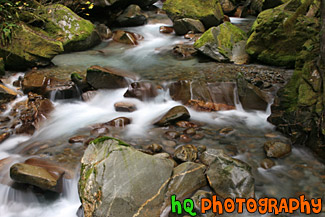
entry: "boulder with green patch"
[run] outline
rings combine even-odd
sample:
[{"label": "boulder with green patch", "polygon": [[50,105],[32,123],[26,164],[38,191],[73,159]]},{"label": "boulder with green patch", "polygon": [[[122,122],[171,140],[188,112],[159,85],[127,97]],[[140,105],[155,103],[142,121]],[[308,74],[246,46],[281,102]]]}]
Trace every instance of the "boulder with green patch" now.
[{"label": "boulder with green patch", "polygon": [[163,8],[167,13],[168,16],[174,21],[178,19],[186,18],[190,18],[194,19],[199,20],[203,23],[206,28],[210,28],[210,27],[219,25],[223,20],[224,16],[222,8],[218,0],[209,1],[205,0],[166,0],[164,3]]},{"label": "boulder with green patch", "polygon": [[164,198],[173,170],[173,161],[168,159],[160,158],[149,155],[136,150],[123,142],[114,138],[104,137],[96,140],[91,143],[86,150],[81,162],[81,172],[79,184],[79,193],[84,211],[85,217],[96,216],[126,216],[159,217]]},{"label": "boulder with green patch", "polygon": [[7,45],[0,45],[0,55],[4,60],[6,68],[10,69],[19,70],[23,70],[29,67],[38,66],[44,66],[49,64],[51,60],[54,56],[63,52],[64,51],[62,43],[49,37],[45,32],[40,32],[33,29],[24,24],[20,24],[15,30],[13,35],[11,44]]},{"label": "boulder with green patch", "polygon": [[232,61],[233,57],[232,51],[236,43],[238,43],[246,39],[246,33],[240,29],[229,22],[225,22],[217,27],[213,27],[208,30],[195,42],[194,47],[204,54],[220,62],[225,62]]},{"label": "boulder with green patch", "polygon": [[68,8],[64,6],[59,4],[57,4],[48,6],[44,9],[46,13],[44,17],[47,22],[45,24],[45,31],[54,39],[62,42],[65,52],[78,51],[85,50],[90,48],[100,43],[100,37],[96,31],[94,26],[91,22],[80,17]]},{"label": "boulder with green patch", "polygon": [[[298,10],[304,6],[297,4],[293,4],[298,1],[292,1],[275,8],[264,11],[260,13],[252,28],[250,37],[247,42],[246,49],[247,53],[254,58],[262,63],[279,66],[292,67],[294,66],[297,56],[302,49],[303,44],[309,39],[319,33],[319,23],[317,18],[313,17],[308,17],[303,14],[300,15]],[[298,12],[291,11],[296,9]]]}]

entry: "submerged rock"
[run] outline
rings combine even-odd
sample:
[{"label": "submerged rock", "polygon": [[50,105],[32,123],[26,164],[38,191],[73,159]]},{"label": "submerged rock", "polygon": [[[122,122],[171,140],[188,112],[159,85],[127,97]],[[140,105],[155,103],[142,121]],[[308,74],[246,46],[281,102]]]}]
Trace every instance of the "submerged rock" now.
[{"label": "submerged rock", "polygon": [[128,86],[128,79],[132,79],[135,80],[136,76],[131,74],[131,73],[116,69],[107,67],[105,68],[98,66],[91,66],[87,71],[86,81],[94,88],[97,89],[113,89],[122,88]]},{"label": "submerged rock", "polygon": [[104,124],[105,125],[111,126],[114,127],[125,127],[125,126],[130,124],[131,123],[131,119],[124,117],[120,117],[116,118]]},{"label": "submerged rock", "polygon": [[136,26],[143,25],[147,23],[147,16],[142,12],[140,7],[137,5],[132,4],[127,7],[122,14],[118,16],[116,20],[119,25],[122,26]]},{"label": "submerged rock", "polygon": [[194,45],[186,44],[178,44],[174,46],[172,52],[176,57],[183,60],[192,59],[197,54],[197,50],[192,46]]},{"label": "submerged rock", "polygon": [[36,186],[44,190],[48,190],[58,192],[62,192],[62,181],[63,173],[55,175],[52,174],[42,167],[38,166],[31,165],[23,163],[18,163],[11,166],[10,171],[10,177],[15,181],[20,183],[24,183]]},{"label": "submerged rock", "polygon": [[209,29],[195,42],[194,47],[204,54],[219,62],[224,62],[233,61],[233,53],[232,51],[235,46],[235,44],[246,39],[246,35],[244,31],[243,31],[238,27],[234,25],[229,22],[225,22],[217,27],[213,27]]},{"label": "submerged rock", "polygon": [[164,198],[173,169],[173,162],[170,160],[149,155],[138,151],[124,143],[118,140],[110,138],[101,138],[94,141],[88,146],[82,159],[81,172],[79,184],[79,192],[85,216],[87,217],[94,216],[133,216],[137,215],[145,217],[159,217]]},{"label": "submerged rock", "polygon": [[198,156],[198,152],[197,148],[193,145],[191,145],[187,144],[189,145],[184,145],[179,147],[175,150],[174,157],[176,160],[183,161],[183,162],[190,161],[194,162],[197,158]]},{"label": "submerged rock", "polygon": [[164,115],[157,121],[153,124],[156,125],[161,126],[165,126],[178,121],[182,120],[186,120],[190,118],[190,115],[188,110],[183,106],[176,106],[172,108]]},{"label": "submerged rock", "polygon": [[266,150],[267,157],[279,158],[288,155],[291,151],[291,146],[290,144],[277,141],[269,141],[265,143],[264,146],[265,152]]},{"label": "submerged rock", "polygon": [[206,28],[210,28],[212,26],[216,26],[222,22],[223,18],[223,12],[219,1],[212,1],[190,0],[166,0],[163,6],[163,10],[165,10],[167,14],[173,21],[184,18],[189,18],[199,20],[203,23]]}]

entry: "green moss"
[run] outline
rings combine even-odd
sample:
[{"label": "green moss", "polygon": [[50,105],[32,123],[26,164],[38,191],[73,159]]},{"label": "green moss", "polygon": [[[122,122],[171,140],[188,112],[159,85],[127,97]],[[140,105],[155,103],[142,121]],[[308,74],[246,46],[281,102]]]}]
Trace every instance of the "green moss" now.
[{"label": "green moss", "polygon": [[114,140],[118,142],[120,144],[118,145],[126,146],[130,146],[130,145],[121,140],[111,137],[103,136],[105,137],[100,137],[91,141],[90,143],[92,143],[96,145],[97,144],[102,143],[107,140]]},{"label": "green moss", "polygon": [[317,97],[317,93],[314,92],[310,85],[305,82],[302,82],[299,87],[298,94],[298,105],[301,106],[310,106],[314,105],[317,101],[318,95]]},{"label": "green moss", "polygon": [[199,48],[203,46],[207,43],[213,43],[215,40],[211,30],[213,30],[211,29],[216,27],[212,27],[203,34],[202,35],[194,44],[194,45],[195,48]]},{"label": "green moss", "polygon": [[201,19],[201,18],[215,14],[218,11],[220,11],[221,7],[218,1],[214,0],[183,0],[167,0],[164,4],[163,8],[167,13],[174,14],[179,17],[185,18],[184,17],[196,19]]}]

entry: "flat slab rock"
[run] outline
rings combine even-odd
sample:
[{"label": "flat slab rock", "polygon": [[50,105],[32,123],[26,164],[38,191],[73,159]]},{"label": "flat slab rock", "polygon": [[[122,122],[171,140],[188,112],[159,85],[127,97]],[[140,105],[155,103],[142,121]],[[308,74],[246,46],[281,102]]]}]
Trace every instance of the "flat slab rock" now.
[{"label": "flat slab rock", "polygon": [[100,217],[108,216],[131,217],[160,217],[160,209],[163,204],[169,181],[173,171],[173,162],[168,159],[160,158],[145,154],[130,147],[121,141],[107,137],[98,139],[90,144],[86,150],[82,159],[81,176],[79,184],[79,192],[84,211],[85,217],[95,216]]}]

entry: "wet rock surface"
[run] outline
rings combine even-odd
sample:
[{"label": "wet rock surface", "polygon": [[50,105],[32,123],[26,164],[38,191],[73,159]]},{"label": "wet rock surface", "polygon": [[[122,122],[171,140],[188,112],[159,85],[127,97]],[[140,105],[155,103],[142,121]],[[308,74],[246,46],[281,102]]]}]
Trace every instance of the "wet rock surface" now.
[{"label": "wet rock surface", "polygon": [[[107,140],[103,142],[94,143],[89,145],[82,160],[82,164],[81,177],[79,185],[79,190],[85,216],[101,216],[107,214],[117,216],[132,216],[139,213],[143,216],[159,216],[159,210],[164,199],[164,194],[167,189],[167,184],[172,173],[173,164],[170,160],[156,157],[145,154],[125,145],[117,140]],[[150,163],[150,167],[146,166]],[[133,195],[132,197],[127,195]]]},{"label": "wet rock surface", "polygon": [[131,83],[128,87],[128,89],[124,95],[124,97],[131,98],[136,98],[143,101],[147,101],[157,96],[158,94],[156,86],[152,83],[147,81],[138,81],[140,82],[135,82]]},{"label": "wet rock surface", "polygon": [[167,125],[180,120],[186,120],[190,118],[190,115],[188,110],[183,106],[176,106],[172,108],[164,115],[157,121],[154,124],[154,125],[163,126]]},{"label": "wet rock surface", "polygon": [[266,152],[267,157],[269,157],[278,158],[283,157],[287,155],[291,152],[291,145],[287,143],[285,143],[278,141],[269,141],[264,144],[264,148]]}]

